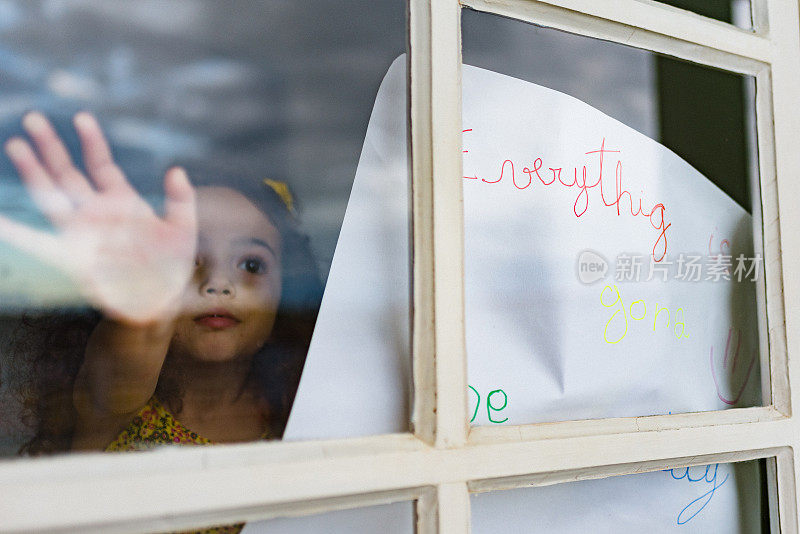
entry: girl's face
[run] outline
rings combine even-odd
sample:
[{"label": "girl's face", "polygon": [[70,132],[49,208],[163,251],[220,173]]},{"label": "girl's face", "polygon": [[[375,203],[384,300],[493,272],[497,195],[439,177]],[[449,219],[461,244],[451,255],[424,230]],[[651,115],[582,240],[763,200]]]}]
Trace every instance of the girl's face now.
[{"label": "girl's face", "polygon": [[175,354],[209,362],[221,362],[250,357],[262,347],[271,334],[281,296],[281,236],[269,218],[242,194],[227,187],[198,187],[197,200],[199,232],[198,249],[195,273],[184,295],[183,314],[178,320],[170,350]]}]

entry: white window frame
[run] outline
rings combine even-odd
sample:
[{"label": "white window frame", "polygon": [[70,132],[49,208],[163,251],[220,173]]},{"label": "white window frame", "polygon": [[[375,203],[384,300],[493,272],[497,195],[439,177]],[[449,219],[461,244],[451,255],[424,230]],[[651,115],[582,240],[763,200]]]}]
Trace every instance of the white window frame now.
[{"label": "white window frame", "polygon": [[461,4],[456,0],[408,0],[412,192],[413,204],[413,432],[334,441],[253,443],[205,448],[168,449],[145,454],[73,454],[52,458],[0,461],[0,531],[119,532],[165,531],[410,500],[416,501],[416,526],[418,533],[467,533],[470,529],[470,493],[711,463],[770,458],[772,531],[798,533],[797,455],[800,448],[800,420],[793,415],[800,377],[800,239],[800,210],[792,203],[800,197],[800,151],[797,146],[800,125],[800,18],[797,0],[752,0],[755,30],[751,32],[649,0],[465,0],[462,6],[665,54],[755,77],[766,283],[760,294],[769,327],[769,355],[761,364],[769,406],[711,412],[514,426],[468,427],[463,282],[463,224],[461,180]]}]

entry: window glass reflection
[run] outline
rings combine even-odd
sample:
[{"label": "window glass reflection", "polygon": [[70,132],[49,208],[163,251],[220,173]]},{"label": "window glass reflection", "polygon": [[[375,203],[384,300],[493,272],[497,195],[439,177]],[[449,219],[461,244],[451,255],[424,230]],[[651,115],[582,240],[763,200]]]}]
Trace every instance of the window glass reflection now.
[{"label": "window glass reflection", "polygon": [[724,22],[731,23],[740,28],[745,29],[751,29],[753,25],[752,23],[751,6],[750,0],[658,0],[661,2],[678,8],[685,9],[710,18]]},{"label": "window glass reflection", "polygon": [[241,534],[294,534],[298,533],[309,534],[348,534],[358,532],[383,532],[387,534],[409,534],[414,532],[414,506],[412,502],[400,502],[396,503],[328,512],[299,517],[279,518],[248,523],[243,529]]},{"label": "window glass reflection", "polygon": [[[0,1],[0,138],[12,141],[0,161],[2,214],[23,227],[4,224],[0,253],[0,305],[3,315],[3,357],[0,363],[0,393],[5,415],[0,422],[0,450],[3,454],[59,452],[72,449],[129,450],[165,443],[232,442],[282,437],[295,398],[360,155],[375,92],[390,63],[405,50],[405,8],[403,2],[349,4],[242,1],[230,6],[207,0],[166,3],[95,0],[59,2]],[[393,412],[393,426],[405,428],[407,419]],[[317,342],[317,353],[332,351],[324,340]]]},{"label": "window glass reflection", "polygon": [[734,463],[724,463],[678,468],[662,471],[479,494],[471,496],[472,530],[477,534],[502,530],[520,532],[617,532],[621,530],[640,532],[704,532],[708,531],[738,533],[770,532],[766,482],[766,464],[772,459]]}]

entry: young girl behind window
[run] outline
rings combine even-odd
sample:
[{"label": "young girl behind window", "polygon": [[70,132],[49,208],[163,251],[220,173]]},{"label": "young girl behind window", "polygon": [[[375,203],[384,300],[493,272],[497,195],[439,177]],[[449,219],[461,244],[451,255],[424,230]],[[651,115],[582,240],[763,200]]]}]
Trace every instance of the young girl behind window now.
[{"label": "young girl behind window", "polygon": [[28,455],[67,450],[124,450],[145,448],[162,443],[193,443],[236,442],[282,436],[307,352],[321,296],[321,284],[307,238],[299,230],[290,195],[282,183],[193,174],[191,186],[184,170],[172,167],[164,178],[165,198],[163,217],[141,198],[115,164],[101,129],[91,114],[77,114],[74,121],[81,143],[86,174],[79,172],[51,124],[39,113],[28,113],[22,123],[34,146],[19,137],[7,141],[5,149],[38,207],[52,224],[54,232],[40,231],[0,216],[0,238],[66,271],[79,285],[93,309],[40,315],[25,319],[26,331],[16,349],[31,355],[30,387],[25,390],[29,407],[36,418],[36,434],[22,449]]}]

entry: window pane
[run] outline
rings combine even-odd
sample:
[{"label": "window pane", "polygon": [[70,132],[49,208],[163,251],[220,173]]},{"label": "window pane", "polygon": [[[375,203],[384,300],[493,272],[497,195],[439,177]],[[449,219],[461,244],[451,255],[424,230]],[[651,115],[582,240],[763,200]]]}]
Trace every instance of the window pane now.
[{"label": "window pane", "polygon": [[756,300],[761,264],[757,160],[753,130],[754,90],[751,78],[686,63],[652,53],[480,13],[463,10],[463,113],[466,325],[472,424],[489,425],[706,411],[760,404],[759,353],[765,353],[765,329],[758,326],[763,313]]},{"label": "window pane", "polygon": [[282,518],[253,522],[246,524],[241,532],[247,534],[344,534],[374,532],[379,532],[387,534],[410,534],[414,532],[414,507],[412,502],[401,502],[389,504],[372,506],[368,507],[330,512],[301,517]]},{"label": "window pane", "polygon": [[[45,181],[38,186],[35,203],[19,176],[31,167],[18,143],[15,162],[0,156],[1,214],[43,231],[63,229],[66,241],[59,249],[48,238],[37,241],[21,231],[3,233],[27,253],[4,243],[0,247],[0,304],[4,318],[0,372],[0,453],[63,451],[73,447],[89,449],[147,447],[152,441],[225,442],[265,438],[352,435],[407,430],[404,366],[408,357],[408,319],[403,315],[376,335],[388,335],[397,373],[364,380],[384,409],[371,427],[352,418],[362,399],[338,394],[344,385],[372,372],[373,355],[363,343],[358,321],[372,315],[369,288],[408,285],[408,227],[357,224],[343,227],[351,189],[361,190],[356,176],[375,92],[391,62],[405,51],[405,1],[331,3],[246,0],[224,5],[212,0],[169,2],[102,0],[56,2],[11,0],[0,2],[0,138],[28,137],[20,122],[27,110],[38,110],[47,117],[81,170],[102,159],[98,149],[84,157],[72,120],[77,111],[90,110],[107,136],[114,160],[139,195],[97,197],[91,187],[114,190],[113,175],[98,174],[89,182],[75,180],[66,192]],[[399,238],[406,261],[358,272],[361,292],[349,291],[355,282],[347,276],[348,248],[334,254],[340,236],[352,245],[364,229]],[[196,189],[199,230],[192,230],[190,206],[181,218],[181,177],[173,175],[171,225],[155,218],[169,208],[164,201],[164,174],[172,165],[183,165]],[[52,141],[40,154],[51,175],[58,174],[67,158]],[[44,128],[34,117],[27,125],[34,134]]]},{"label": "window pane", "polygon": [[752,24],[751,7],[750,0],[657,0],[663,3],[679,8],[688,10],[710,18],[733,24],[742,29],[750,29],[754,26]]},{"label": "window pane", "polygon": [[505,531],[538,533],[563,532],[592,532],[596,533],[633,532],[710,532],[743,533],[770,532],[766,480],[766,462],[771,460],[757,460],[747,462],[686,467],[647,473],[480,494],[471,496],[472,531],[477,534]]}]

